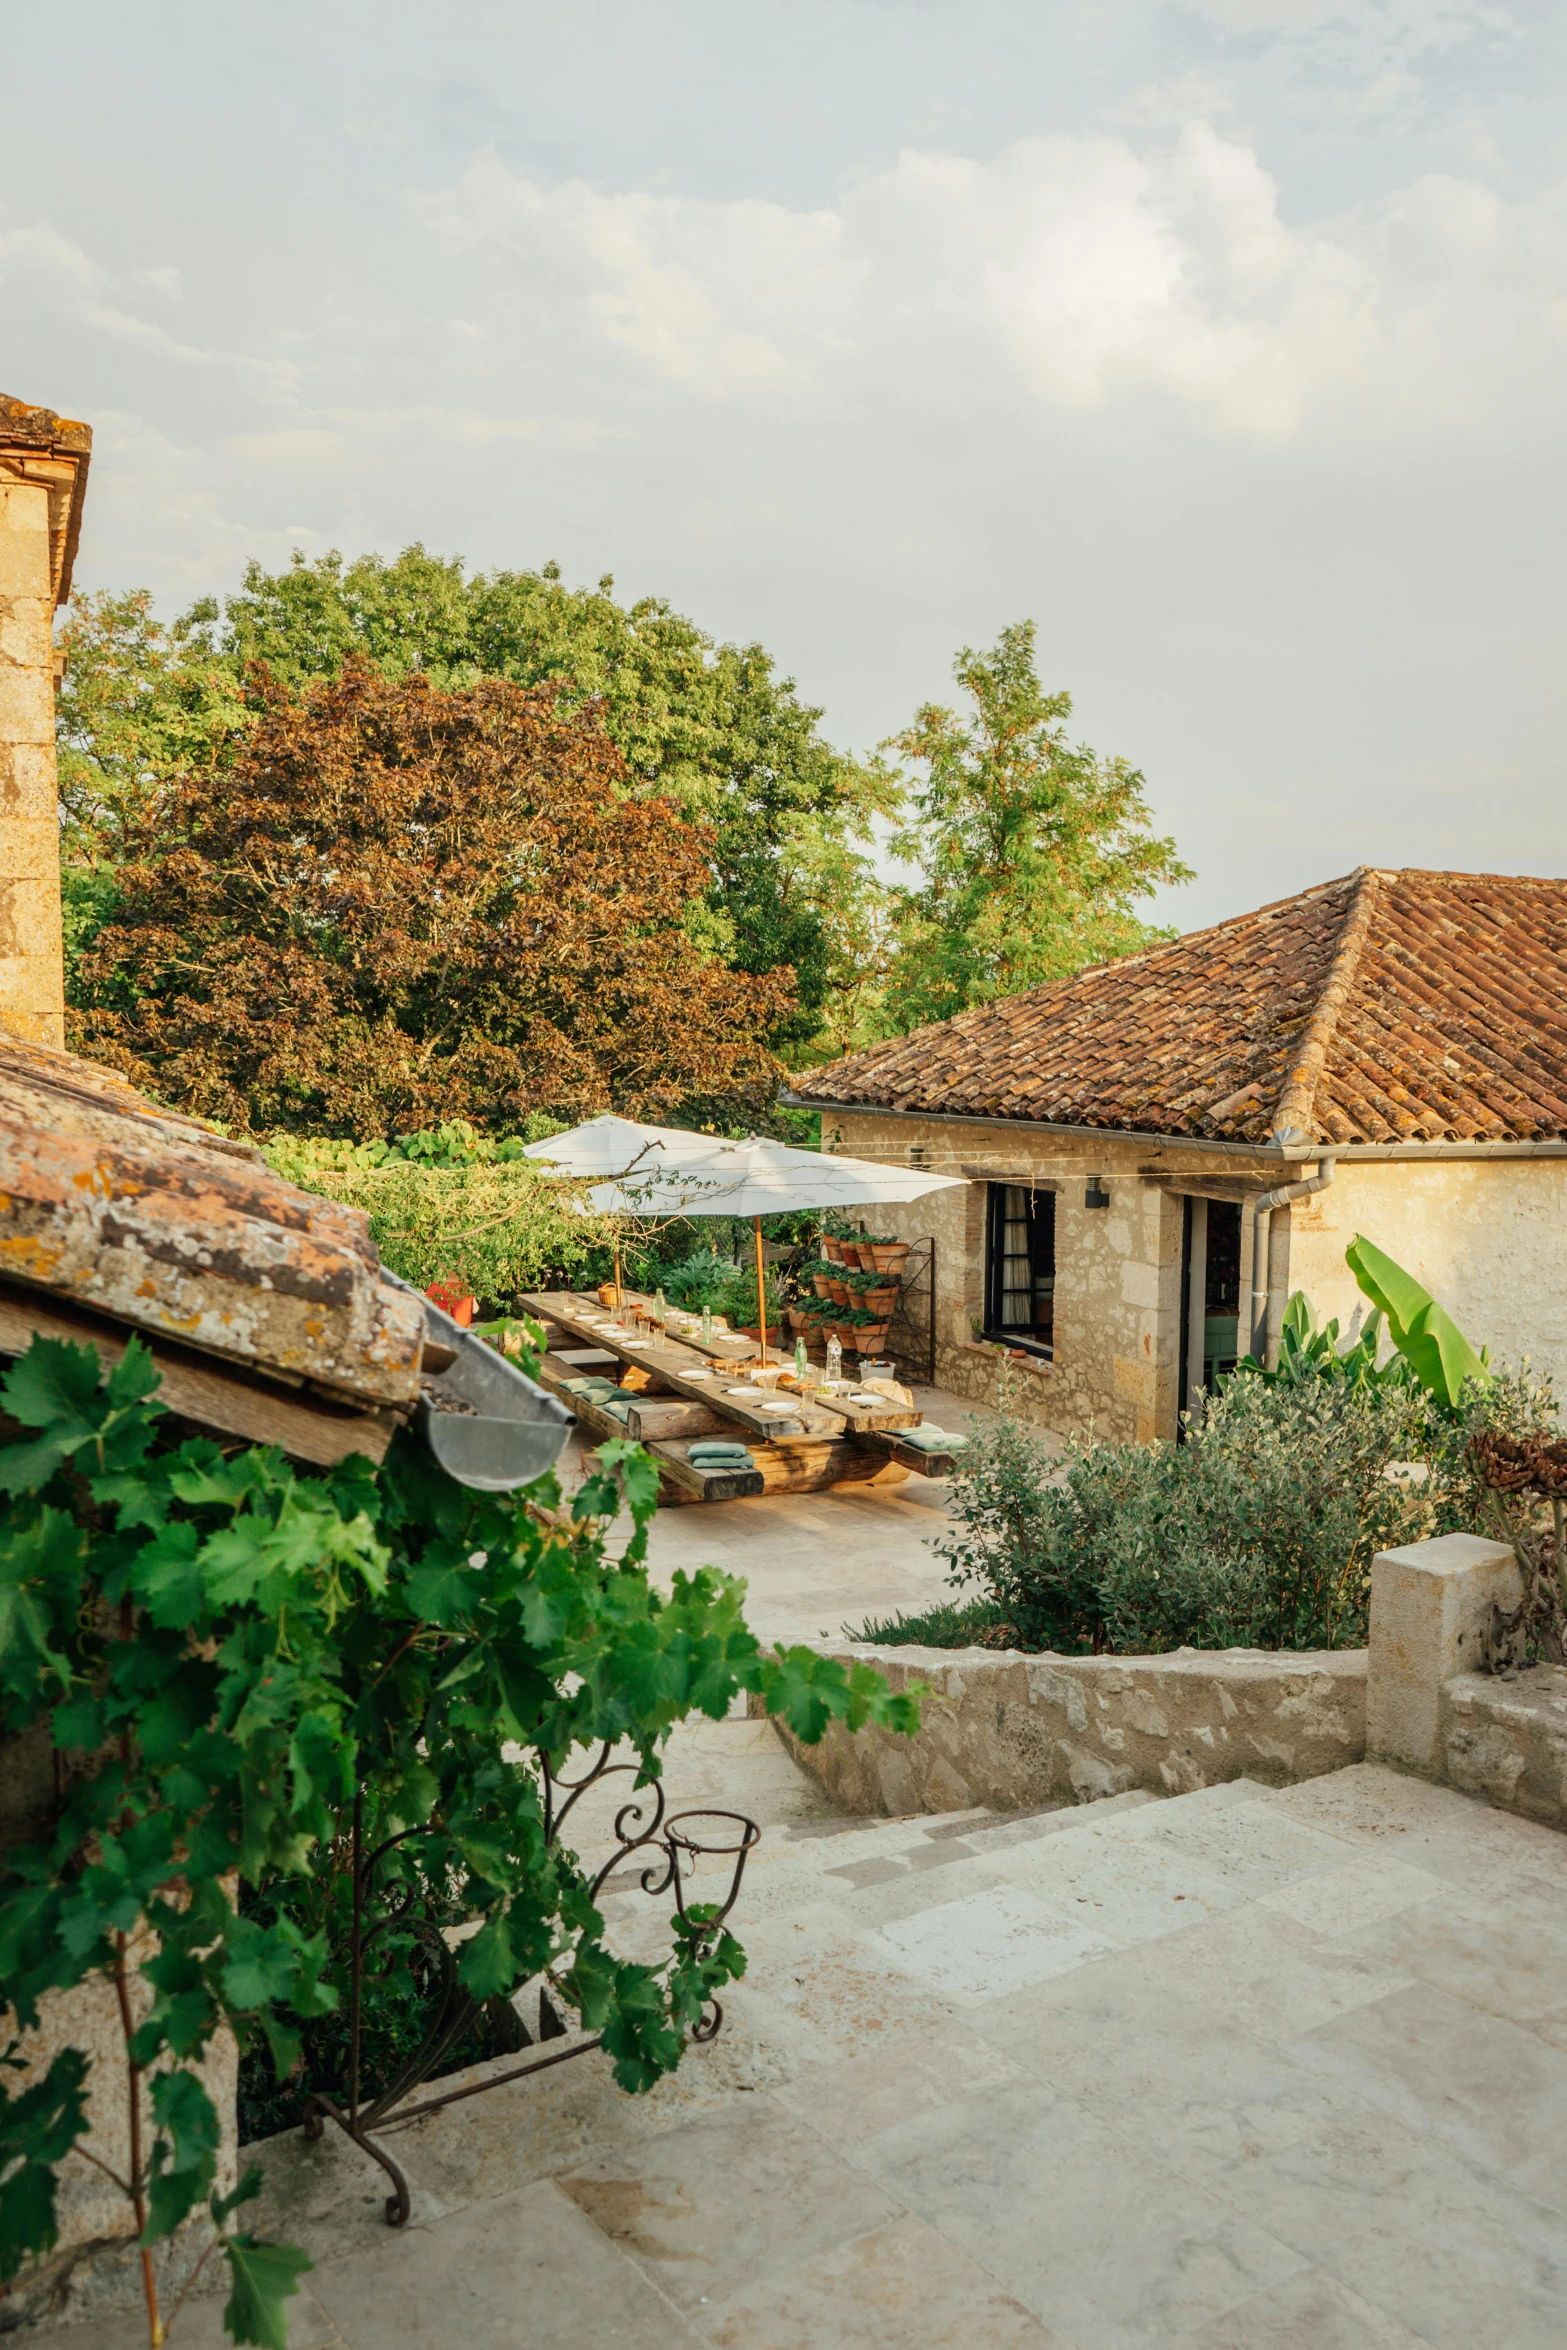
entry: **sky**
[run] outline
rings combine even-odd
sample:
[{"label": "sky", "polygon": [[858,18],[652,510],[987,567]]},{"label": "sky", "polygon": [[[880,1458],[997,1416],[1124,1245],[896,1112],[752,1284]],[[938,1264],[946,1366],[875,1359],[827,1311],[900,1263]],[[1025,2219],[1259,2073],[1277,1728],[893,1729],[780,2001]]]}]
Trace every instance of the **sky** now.
[{"label": "sky", "polygon": [[718,639],[765,644],[843,747],[864,752],[952,688],[953,654],[1034,618],[1044,683],[1074,696],[1074,732],[1143,769],[1153,812],[1198,874],[1155,911],[1190,929],[1365,864],[1566,872],[1567,9],[1439,0],[579,0],[270,0],[267,9],[78,0],[68,19],[35,9],[7,28],[7,135],[0,153],[0,390],[90,421],[96,444],[77,584],[152,588],[163,612],[236,587],[247,560],[424,545],[480,568],[559,562],[568,580],[667,597]]}]

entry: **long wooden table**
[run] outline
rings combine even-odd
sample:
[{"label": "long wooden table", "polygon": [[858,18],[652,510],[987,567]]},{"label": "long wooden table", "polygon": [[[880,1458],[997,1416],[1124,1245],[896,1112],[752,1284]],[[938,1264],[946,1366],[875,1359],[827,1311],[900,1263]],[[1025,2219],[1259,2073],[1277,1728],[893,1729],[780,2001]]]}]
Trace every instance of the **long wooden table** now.
[{"label": "long wooden table", "polygon": [[704,1469],[689,1458],[692,1439],[667,1436],[642,1439],[675,1498],[726,1500],[757,1492],[804,1491],[910,1472],[936,1476],[949,1474],[956,1461],[952,1454],[929,1454],[898,1442],[899,1433],[921,1425],[919,1410],[887,1400],[853,1404],[847,1395],[799,1397],[777,1389],[776,1400],[793,1402],[793,1411],[765,1410],[760,1396],[733,1392],[746,1384],[745,1367],[756,1369],[760,1346],[742,1334],[716,1335],[705,1345],[695,1332],[674,1335],[666,1330],[639,1337],[590,1294],[565,1291],[522,1294],[518,1305],[553,1333],[540,1373],[543,1384],[565,1395],[590,1433],[615,1437],[629,1432],[619,1416],[569,1388],[580,1368],[564,1360],[563,1348],[608,1356],[650,1396],[678,1397],[706,1409],[742,1437],[752,1454],[752,1468]]}]

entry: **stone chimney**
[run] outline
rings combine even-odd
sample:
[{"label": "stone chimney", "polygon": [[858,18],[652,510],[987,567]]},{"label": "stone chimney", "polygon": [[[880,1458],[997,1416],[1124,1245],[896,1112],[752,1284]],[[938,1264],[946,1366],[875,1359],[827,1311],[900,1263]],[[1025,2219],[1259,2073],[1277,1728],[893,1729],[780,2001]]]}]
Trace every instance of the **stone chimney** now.
[{"label": "stone chimney", "polygon": [[63,1049],[65,1040],[58,806],[54,730],[55,659],[52,632],[53,610],[68,599],[92,446],[89,426],[0,395],[0,1028],[25,1041]]}]

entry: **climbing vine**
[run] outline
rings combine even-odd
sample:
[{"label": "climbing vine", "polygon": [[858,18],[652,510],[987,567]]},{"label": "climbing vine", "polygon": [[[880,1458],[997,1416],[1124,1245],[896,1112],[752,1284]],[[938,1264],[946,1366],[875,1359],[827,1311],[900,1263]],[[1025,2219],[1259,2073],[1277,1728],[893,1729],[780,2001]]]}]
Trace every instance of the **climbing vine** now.
[{"label": "climbing vine", "polygon": [[[377,1837],[418,1825],[411,1863],[477,1926],[460,1948],[458,1976],[475,2001],[507,1995],[547,1963],[633,2093],[674,2068],[704,1999],[745,1964],[733,1938],[674,1933],[662,1964],[631,1964],[613,1954],[575,1855],[546,1839],[538,1771],[606,1738],[630,1746],[651,1781],[667,1731],[694,1710],[720,1718],[743,1689],[810,1741],[834,1718],[911,1729],[915,1708],[862,1665],[846,1669],[803,1648],[764,1655],[742,1619],[743,1584],[706,1569],[655,1592],[644,1564],[657,1472],[637,1447],[615,1444],[566,1510],[552,1478],[521,1496],[475,1494],[450,1480],[411,1437],[398,1439],[380,1471],[357,1458],[323,1474],[299,1471],[275,1451],[183,1437],[158,1401],[151,1357],[136,1341],[106,1374],[93,1348],[37,1338],[0,1385],[0,1765],[46,1756],[42,1815],[0,1861],[0,2155],[0,2280],[54,2248],[61,2165],[86,2158],[88,2058],[66,2046],[44,2070],[27,2052],[48,1995],[98,1976],[113,1992],[123,2024],[123,2087],[134,2120],[129,2166],[115,2181],[134,2209],[152,2345],[166,2334],[152,2249],[204,2205],[213,2255],[228,2263],[230,2338],[284,2349],[287,2301],[309,2259],[298,2249],[259,2242],[236,2222],[258,2176],[218,2194],[219,2120],[197,2067],[225,2024],[245,2046],[263,2040],[280,2079],[298,2060],[298,2020],[331,2013],[341,1997],[326,1936],[297,1924],[287,1889],[321,1887],[340,1864],[346,1810],[357,1793]],[[635,1531],[617,1554],[605,1532],[625,1502]],[[235,1886],[285,1894],[247,1912]]]}]

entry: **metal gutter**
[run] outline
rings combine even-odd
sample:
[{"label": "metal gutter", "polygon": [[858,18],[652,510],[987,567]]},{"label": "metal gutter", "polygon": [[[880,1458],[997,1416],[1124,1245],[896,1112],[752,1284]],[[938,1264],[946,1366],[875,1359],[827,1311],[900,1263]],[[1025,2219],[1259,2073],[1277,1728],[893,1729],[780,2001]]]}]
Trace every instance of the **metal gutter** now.
[{"label": "metal gutter", "polygon": [[1023,1118],[995,1118],[941,1110],[915,1111],[868,1103],[845,1103],[828,1098],[805,1096],[785,1088],[777,1098],[787,1106],[848,1115],[874,1116],[925,1123],[944,1121],[1019,1135],[1056,1135],[1098,1142],[1124,1141],[1147,1147],[1290,1162],[1318,1160],[1329,1154],[1339,1160],[1371,1162],[1408,1160],[1567,1157],[1567,1139],[1344,1144],[1323,1140],[1293,1139],[1288,1143],[1250,1143],[1111,1126],[1076,1125]]},{"label": "metal gutter", "polygon": [[[414,1422],[436,1460],[458,1483],[483,1492],[511,1492],[529,1484],[553,1467],[575,1422],[575,1415],[558,1399],[428,1299],[422,1299],[427,1337],[440,1343],[454,1358],[443,1372],[425,1376]],[[411,1296],[419,1295],[407,1283],[383,1270],[383,1279]]]},{"label": "metal gutter", "polygon": [[1321,1145],[1304,1145],[1291,1153],[1282,1154],[1275,1143],[1249,1144],[1114,1127],[1064,1124],[1023,1118],[997,1118],[945,1111],[912,1111],[874,1104],[848,1104],[828,1099],[803,1096],[784,1088],[777,1098],[785,1105],[804,1109],[893,1118],[927,1123],[938,1120],[1001,1131],[1014,1136],[1032,1134],[1057,1134],[1105,1143],[1120,1140],[1146,1145],[1279,1160],[1280,1156],[1319,1157]]}]

